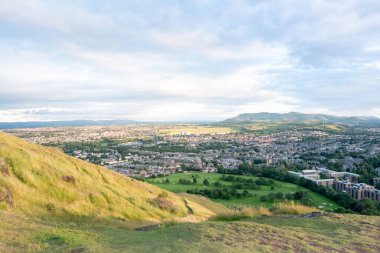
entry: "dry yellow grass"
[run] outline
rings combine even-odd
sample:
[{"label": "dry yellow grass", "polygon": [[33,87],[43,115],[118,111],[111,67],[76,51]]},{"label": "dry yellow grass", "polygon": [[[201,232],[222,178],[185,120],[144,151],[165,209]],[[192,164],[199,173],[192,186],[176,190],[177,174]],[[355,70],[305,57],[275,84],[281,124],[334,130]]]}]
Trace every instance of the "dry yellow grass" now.
[{"label": "dry yellow grass", "polygon": [[227,212],[219,212],[216,216],[212,217],[212,220],[219,221],[234,221],[261,216],[268,216],[272,215],[272,214],[269,209],[261,207],[255,208],[257,207],[246,207],[240,209],[225,211]]},{"label": "dry yellow grass", "polygon": [[272,214],[269,209],[262,207],[255,208],[249,207],[251,208],[244,208],[241,210],[240,211],[242,214],[247,216],[250,217],[263,216],[261,215],[268,216],[272,215]]},{"label": "dry yellow grass", "polygon": [[66,155],[58,149],[44,147],[40,145],[32,144],[13,136],[0,132],[0,158],[5,162],[0,173],[0,193],[7,197],[11,201],[0,200],[0,208],[12,212],[18,212],[38,217],[70,220],[81,219],[101,220],[130,221],[147,221],[154,222],[188,216],[203,218],[215,215],[212,211],[198,204],[149,184],[132,179],[104,168]]},{"label": "dry yellow grass", "polygon": [[319,212],[319,210],[313,207],[303,205],[299,203],[292,201],[285,201],[274,205],[276,206],[270,209],[262,207],[247,207],[234,210],[230,210],[226,211],[218,212],[216,216],[213,217],[213,220],[226,221],[232,221],[263,216],[268,216],[282,214],[296,214],[294,215],[306,214],[314,212]]},{"label": "dry yellow grass", "polygon": [[325,126],[325,127],[331,130],[339,131],[342,130],[342,127],[338,125],[330,124],[326,125]]},{"label": "dry yellow grass", "polygon": [[299,203],[297,203],[293,201],[283,201],[285,202],[278,203],[273,209],[273,214],[305,214],[313,212],[319,212],[320,210],[316,208],[308,206],[303,205]]}]

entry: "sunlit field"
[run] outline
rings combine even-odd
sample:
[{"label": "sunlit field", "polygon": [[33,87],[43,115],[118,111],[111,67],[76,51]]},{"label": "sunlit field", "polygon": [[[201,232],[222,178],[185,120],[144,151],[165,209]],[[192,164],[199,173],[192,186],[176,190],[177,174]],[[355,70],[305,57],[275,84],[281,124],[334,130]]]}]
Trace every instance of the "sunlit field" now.
[{"label": "sunlit field", "polygon": [[[322,210],[333,210],[340,206],[325,197],[311,191],[310,190],[292,183],[283,182],[275,180],[274,189],[271,189],[271,186],[267,185],[261,185],[259,190],[247,190],[252,196],[237,198],[233,198],[228,200],[222,199],[213,199],[213,201],[220,203],[228,207],[244,206],[263,207],[271,207],[276,203],[260,201],[260,196],[267,195],[270,193],[282,192],[283,194],[296,192],[300,191],[307,192],[308,196],[313,200],[314,205]],[[179,173],[170,175],[165,177],[150,179],[146,181],[162,188],[176,193],[185,192],[189,189],[199,189],[204,188],[215,189],[216,187],[212,186],[213,183],[219,180],[222,175],[214,173],[192,172],[187,173]],[[187,185],[179,183],[179,179],[185,179],[192,180],[193,175],[195,175],[197,179],[197,183]],[[203,185],[203,180],[207,178],[211,185],[207,186]],[[220,181],[227,186],[231,186],[232,182]],[[258,179],[258,177],[248,176],[238,176],[240,177]],[[167,178],[169,179],[169,183],[165,183]]]},{"label": "sunlit field", "polygon": [[189,125],[177,126],[179,125],[175,125],[173,126],[163,127],[163,128],[159,130],[159,134],[164,135],[178,135],[182,133],[183,134],[223,134],[227,133],[236,132],[237,131],[233,128],[229,127],[221,127],[205,126]]}]

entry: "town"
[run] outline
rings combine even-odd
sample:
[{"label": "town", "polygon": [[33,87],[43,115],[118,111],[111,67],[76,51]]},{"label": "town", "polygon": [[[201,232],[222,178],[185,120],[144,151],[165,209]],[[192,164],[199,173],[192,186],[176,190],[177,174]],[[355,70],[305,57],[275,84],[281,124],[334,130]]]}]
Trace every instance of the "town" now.
[{"label": "town", "polygon": [[[204,125],[131,125],[129,126],[101,126],[19,129],[7,130],[14,134],[36,143],[58,147],[68,154],[90,162],[105,166],[120,173],[137,178],[146,178],[186,171],[199,171],[213,173],[223,170],[234,170],[244,163],[257,167],[284,167],[295,176],[307,178],[322,186],[334,187],[339,190],[349,192],[355,199],[360,199],[366,196],[380,202],[379,192],[376,186],[380,181],[380,143],[379,128],[347,128],[337,131],[330,128],[304,126],[294,129],[290,127],[283,129],[270,129],[266,131],[257,131],[231,127],[219,127]],[[360,189],[359,193],[354,189]]]}]

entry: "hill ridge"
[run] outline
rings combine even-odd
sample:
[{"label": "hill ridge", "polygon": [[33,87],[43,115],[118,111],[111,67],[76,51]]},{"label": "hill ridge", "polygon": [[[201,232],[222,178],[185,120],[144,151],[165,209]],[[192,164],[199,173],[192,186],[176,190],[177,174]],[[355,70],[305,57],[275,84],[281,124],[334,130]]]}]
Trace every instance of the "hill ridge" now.
[{"label": "hill ridge", "polygon": [[331,123],[351,124],[356,125],[360,124],[369,125],[380,125],[380,119],[373,116],[336,116],[325,114],[309,114],[296,112],[282,113],[277,113],[261,112],[259,113],[246,113],[240,114],[234,117],[224,120],[223,123],[235,123],[252,122],[256,122],[269,121],[267,122],[276,121],[287,121],[302,122],[313,121]]}]

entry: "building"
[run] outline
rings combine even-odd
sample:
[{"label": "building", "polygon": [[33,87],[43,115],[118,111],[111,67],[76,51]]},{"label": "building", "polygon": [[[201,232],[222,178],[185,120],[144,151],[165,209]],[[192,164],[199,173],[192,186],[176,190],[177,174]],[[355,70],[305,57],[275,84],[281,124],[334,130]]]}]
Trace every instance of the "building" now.
[{"label": "building", "polygon": [[357,200],[361,200],[366,198],[374,200],[380,203],[380,190],[377,190],[372,186],[362,183],[355,183],[351,182],[348,180],[339,180],[335,181],[334,186],[337,191],[345,192],[351,196],[353,198]]},{"label": "building", "polygon": [[316,170],[303,170],[300,172],[288,171],[288,175],[289,174],[296,177],[302,177],[312,181],[318,185],[326,187],[330,187],[334,185],[334,183],[335,179],[320,179],[320,176],[318,171]]},{"label": "building", "polygon": [[340,179],[347,178],[351,180],[349,181],[357,181],[355,180],[361,176],[359,175],[354,173],[346,172],[339,172],[331,170],[328,169],[323,167],[320,167],[316,169],[318,172],[323,174],[329,177],[336,179]]},{"label": "building", "polygon": [[302,176],[310,179],[314,179],[316,180],[320,179],[320,176],[317,170],[302,170],[301,172]]},{"label": "building", "polygon": [[335,179],[321,179],[317,180],[311,180],[314,182],[318,185],[326,187],[332,187],[334,185]]},{"label": "building", "polygon": [[367,197],[371,199],[376,200],[379,204],[380,202],[380,190],[375,189],[374,191],[369,192]]}]

